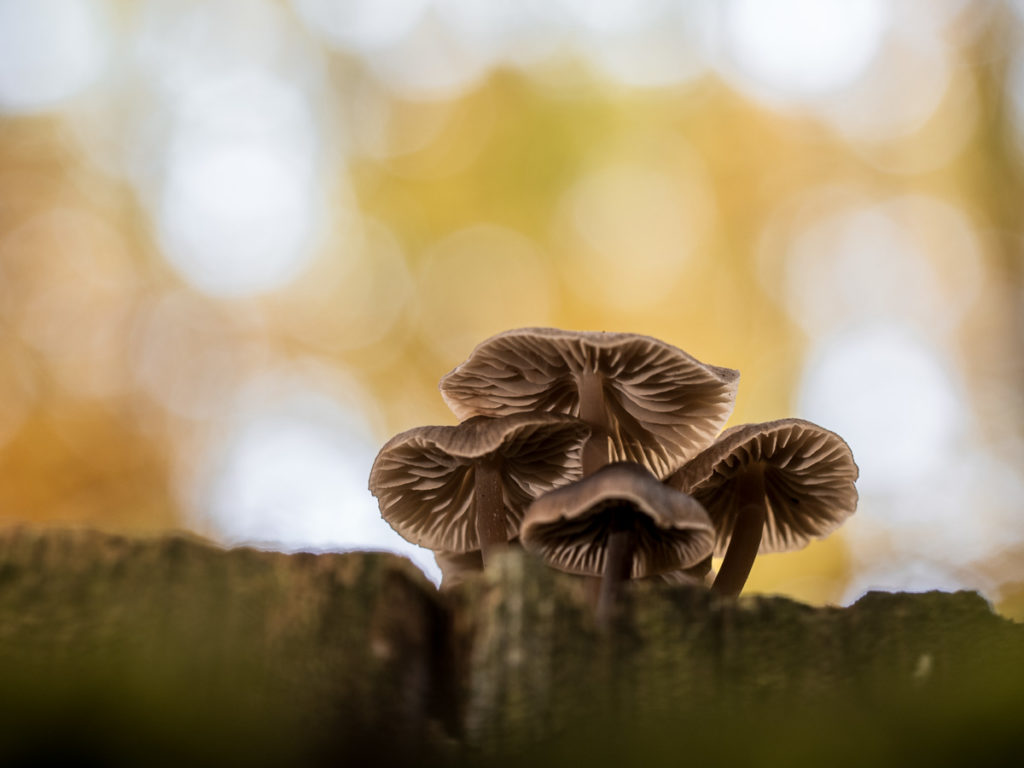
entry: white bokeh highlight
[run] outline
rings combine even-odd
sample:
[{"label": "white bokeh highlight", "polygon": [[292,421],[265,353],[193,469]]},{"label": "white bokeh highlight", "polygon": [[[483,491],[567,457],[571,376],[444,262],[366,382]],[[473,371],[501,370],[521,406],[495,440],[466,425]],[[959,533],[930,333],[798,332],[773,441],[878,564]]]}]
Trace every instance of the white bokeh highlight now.
[{"label": "white bokeh highlight", "polygon": [[638,88],[661,88],[677,86],[694,81],[709,70],[716,8],[713,2],[705,0],[690,0],[683,2],[660,0],[626,3],[595,3],[576,0],[562,0],[572,9],[575,23],[586,32],[578,36],[575,46],[601,73],[626,86]]},{"label": "white bokeh highlight", "polygon": [[[815,103],[816,111],[850,141],[876,143],[891,142],[910,137],[920,131],[939,109],[950,87],[953,76],[953,62],[949,45],[932,30],[923,27],[921,19],[915,17],[887,36],[884,46],[873,58],[870,68],[850,87]],[[951,138],[950,147],[962,146],[966,134],[965,127],[973,126],[974,115],[968,112],[945,121]]]},{"label": "white bokeh highlight", "polygon": [[168,262],[190,286],[215,297],[236,297],[272,292],[285,286],[311,262],[322,236],[330,182],[344,176],[343,165],[329,176],[335,146],[322,132],[327,113],[322,53],[310,43],[287,7],[264,0],[195,2],[146,1],[137,12],[135,41],[125,67],[130,67],[143,109],[126,128],[131,178],[152,218],[157,240]]},{"label": "white bokeh highlight", "polygon": [[62,0],[0,0],[0,113],[29,114],[48,111],[58,107],[90,86],[102,76],[107,65],[115,34],[109,6],[100,0],[79,0],[73,3]]},{"label": "white bokeh highlight", "polygon": [[428,12],[394,45],[365,53],[366,62],[370,71],[384,86],[400,98],[416,100],[442,100],[453,99],[471,89],[485,77],[495,60],[495,52],[474,44],[474,40],[463,35],[442,17]]},{"label": "white bokeh highlight", "polygon": [[727,54],[739,78],[749,81],[752,90],[767,98],[785,100],[815,97],[840,90],[854,83],[865,71],[880,48],[888,21],[887,5],[880,0],[779,0],[769,3],[758,0],[732,0],[725,5],[723,28]]},{"label": "white bokeh highlight", "polygon": [[384,3],[377,0],[292,0],[291,4],[309,29],[322,36],[330,45],[344,51],[364,53],[381,49],[394,44],[407,34],[421,18],[431,0],[390,0]]},{"label": "white bokeh highlight", "polygon": [[952,455],[969,419],[966,403],[953,377],[953,369],[940,353],[912,330],[895,324],[876,323],[858,326],[838,334],[820,339],[808,362],[799,389],[797,414],[837,432],[848,441],[861,471],[858,486],[862,493],[890,492],[920,481]]},{"label": "white bokeh highlight", "polygon": [[202,87],[183,107],[170,145],[158,212],[158,228],[165,253],[174,267],[194,286],[213,295],[243,295],[271,290],[286,283],[311,260],[318,215],[316,164],[316,132],[308,106],[289,83],[255,73]]},{"label": "white bokeh highlight", "polygon": [[367,489],[370,469],[381,440],[376,436],[363,412],[367,401],[300,376],[286,375],[276,381],[266,380],[254,383],[226,434],[209,456],[212,474],[200,482],[197,525],[225,543],[254,545],[284,551],[323,551],[376,550],[393,552],[409,558],[437,583],[441,576],[431,553],[402,539],[381,517],[376,502]]},{"label": "white bokeh highlight", "polygon": [[808,360],[800,386],[798,414],[835,430],[848,441],[861,471],[858,486],[860,497],[857,514],[842,528],[853,562],[853,577],[842,600],[848,604],[869,589],[916,591],[928,589],[976,589],[990,595],[997,587],[983,565],[1024,544],[1024,520],[1018,512],[1024,502],[1024,480],[1006,460],[987,451],[971,432],[974,416],[947,354],[911,328],[896,322],[867,323],[821,338]]}]

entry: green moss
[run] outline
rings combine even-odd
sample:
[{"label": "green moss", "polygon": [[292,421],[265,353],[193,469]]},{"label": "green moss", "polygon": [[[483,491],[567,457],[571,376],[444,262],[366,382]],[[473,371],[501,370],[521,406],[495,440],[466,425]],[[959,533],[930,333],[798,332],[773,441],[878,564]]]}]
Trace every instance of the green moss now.
[{"label": "green moss", "polygon": [[226,551],[187,537],[133,540],[86,532],[14,530],[0,537],[0,765],[56,758],[107,765],[237,763],[254,765],[385,764],[671,764],[694,761],[749,765],[955,764],[993,760],[1016,744],[1024,702],[1024,627],[997,616],[976,594],[869,595],[848,609],[817,609],[782,598],[718,599],[703,589],[636,583],[615,631],[601,634],[594,625],[586,582],[547,569],[525,554],[511,551],[483,575],[442,596],[402,558],[373,553],[287,555],[244,549]]}]

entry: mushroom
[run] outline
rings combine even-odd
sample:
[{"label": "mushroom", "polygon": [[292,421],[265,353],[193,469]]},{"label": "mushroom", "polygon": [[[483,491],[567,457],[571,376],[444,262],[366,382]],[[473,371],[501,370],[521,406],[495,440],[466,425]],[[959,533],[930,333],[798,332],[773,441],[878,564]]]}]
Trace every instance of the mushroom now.
[{"label": "mushroom", "polygon": [[443,377],[439,385],[444,399],[460,419],[482,414],[505,415],[527,411],[544,411],[577,415],[593,428],[583,452],[584,476],[610,461],[631,461],[644,464],[662,478],[710,443],[732,411],[739,375],[738,371],[706,365],[677,348],[650,337],[625,333],[582,332],[545,328],[523,328],[503,332],[477,345],[467,360]]},{"label": "mushroom", "polygon": [[536,497],[581,475],[580,451],[589,429],[583,422],[569,416],[541,413],[529,413],[503,418],[475,417],[455,427],[433,426],[414,428],[392,438],[382,447],[371,468],[369,488],[379,501],[382,517],[402,536],[415,544],[454,554],[481,550],[484,564],[492,553],[517,536],[523,508]]},{"label": "mushroom", "polygon": [[666,572],[658,575],[653,580],[672,585],[703,586],[709,586],[714,574],[711,569],[712,563],[712,556],[710,553],[704,560],[693,566]]},{"label": "mushroom", "polygon": [[[441,588],[453,587],[463,582],[468,575],[483,572],[483,558],[481,550],[474,550],[463,553],[454,553],[441,550],[433,552],[435,561],[440,569],[442,575]],[[507,543],[510,548],[521,549],[517,537]]]},{"label": "mushroom", "polygon": [[440,587],[444,589],[462,583],[468,574],[478,573],[483,570],[483,559],[481,550],[475,550],[463,553],[456,553],[439,550],[433,553],[435,561],[441,571],[442,577]]},{"label": "mushroom", "polygon": [[764,423],[740,425],[725,431],[716,442],[667,479],[668,484],[694,496],[704,505],[716,528],[715,555],[725,557],[713,586],[715,591],[736,597],[744,586],[756,554],[796,550],[836,529],[856,509],[858,469],[848,445],[838,435],[808,421],[792,418]]},{"label": "mushroom", "polygon": [[711,554],[714,542],[714,528],[707,514],[695,499],[662,483],[643,466],[636,463],[619,462],[606,465],[588,477],[541,496],[527,508],[520,531],[522,545],[557,569],[577,574],[602,577],[597,609],[598,623],[607,627],[618,604],[623,582],[630,578],[644,578],[691,567],[700,563]]}]

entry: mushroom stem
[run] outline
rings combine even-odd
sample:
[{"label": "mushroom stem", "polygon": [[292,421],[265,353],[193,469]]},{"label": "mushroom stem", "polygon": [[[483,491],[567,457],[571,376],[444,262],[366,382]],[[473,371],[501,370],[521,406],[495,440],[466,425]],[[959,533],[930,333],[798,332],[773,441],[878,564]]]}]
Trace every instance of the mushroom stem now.
[{"label": "mushroom stem", "polygon": [[744,586],[759,548],[766,520],[766,497],[764,487],[763,468],[759,463],[750,467],[735,479],[738,512],[727,551],[721,567],[713,585],[714,592],[734,598],[739,595]]},{"label": "mushroom stem", "polygon": [[490,457],[477,462],[474,473],[474,498],[476,525],[476,532],[485,568],[492,555],[506,547],[508,540],[504,507],[501,465],[500,458]]},{"label": "mushroom stem", "polygon": [[610,509],[610,530],[606,548],[604,569],[597,604],[597,617],[598,625],[605,629],[609,628],[618,611],[624,583],[631,578],[634,552],[637,540],[633,511],[628,506]]},{"label": "mushroom stem", "polygon": [[584,443],[582,451],[582,469],[584,478],[609,463],[608,446],[608,438],[610,427],[604,400],[603,376],[596,372],[586,372],[579,377],[578,384],[580,401],[579,418],[592,427],[591,433]]}]

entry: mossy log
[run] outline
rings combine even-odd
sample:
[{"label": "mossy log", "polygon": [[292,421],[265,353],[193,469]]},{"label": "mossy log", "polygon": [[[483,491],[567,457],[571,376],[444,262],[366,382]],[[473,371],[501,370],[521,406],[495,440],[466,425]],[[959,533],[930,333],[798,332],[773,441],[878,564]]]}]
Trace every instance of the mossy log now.
[{"label": "mossy log", "polygon": [[595,765],[693,762],[802,765],[927,762],[976,764],[1018,748],[1024,728],[1024,627],[998,617],[976,593],[869,594],[850,608],[814,608],[782,598],[719,599],[700,588],[636,583],[612,631],[600,632],[593,619],[586,583],[547,569],[518,550],[502,555],[486,574],[440,594],[409,562],[395,556],[373,553],[284,555],[247,549],[224,550],[188,537],[132,539],[85,531],[38,531],[20,527],[0,534],[0,765],[71,756],[124,765],[235,763],[254,765],[359,764],[574,764],[584,759]]},{"label": "mossy log", "polygon": [[[191,537],[132,539],[85,531],[14,530],[0,536],[0,691],[0,765],[16,764],[18,756],[95,750],[102,764],[189,764],[209,756],[210,762],[299,765],[364,757],[369,745],[392,761],[443,748],[445,728],[454,729],[454,702],[445,699],[453,672],[436,664],[447,659],[447,613],[433,585],[408,560],[383,553],[285,555],[242,548],[227,551]],[[369,736],[389,734],[378,751]]]}]

